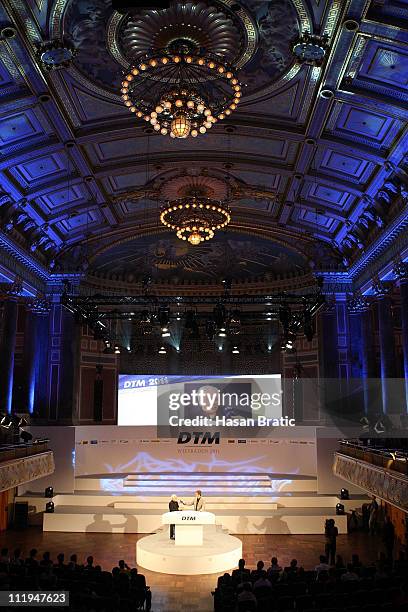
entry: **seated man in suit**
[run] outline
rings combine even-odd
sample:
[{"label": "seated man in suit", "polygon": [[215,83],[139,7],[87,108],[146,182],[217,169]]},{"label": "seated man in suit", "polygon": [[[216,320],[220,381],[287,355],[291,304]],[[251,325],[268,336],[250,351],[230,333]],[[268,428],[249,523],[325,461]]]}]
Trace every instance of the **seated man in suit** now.
[{"label": "seated man in suit", "polygon": [[[169,511],[171,512],[178,511],[179,509],[179,505],[176,494],[173,494],[169,503]],[[170,524],[170,539],[175,539],[175,526],[174,524]]]},{"label": "seated man in suit", "polygon": [[232,580],[235,586],[242,584],[246,582],[250,579],[250,573],[251,573],[249,569],[245,568],[245,559],[240,559],[238,563],[238,569],[234,569],[232,573]]},{"label": "seated man in suit", "polygon": [[196,490],[195,493],[195,498],[189,503],[185,502],[182,500],[180,500],[183,505],[186,506],[193,506],[193,510],[198,511],[204,511],[205,509],[205,505],[201,490]]}]

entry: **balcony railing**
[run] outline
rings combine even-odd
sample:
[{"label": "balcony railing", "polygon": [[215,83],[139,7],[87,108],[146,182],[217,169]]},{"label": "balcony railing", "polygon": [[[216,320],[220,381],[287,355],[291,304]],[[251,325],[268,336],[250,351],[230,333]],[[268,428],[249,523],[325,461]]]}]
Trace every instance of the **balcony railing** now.
[{"label": "balcony railing", "polygon": [[0,447],[0,491],[4,491],[49,475],[53,473],[55,469],[53,452],[47,448],[49,440],[45,439],[35,441],[29,444],[22,444],[4,445]]},{"label": "balcony railing", "polygon": [[344,454],[340,451],[335,453],[333,469],[335,475],[349,482],[354,484],[368,492],[405,511],[408,511],[408,475],[380,466],[375,465],[370,462]]},{"label": "balcony railing", "polygon": [[405,449],[373,447],[364,445],[358,442],[343,440],[340,443],[340,452],[343,454],[389,470],[393,470],[404,474],[408,474],[408,453]]},{"label": "balcony railing", "polygon": [[34,455],[40,453],[42,453],[48,450],[49,439],[40,439],[29,443],[24,443],[8,444],[0,445],[0,462],[8,461]]}]

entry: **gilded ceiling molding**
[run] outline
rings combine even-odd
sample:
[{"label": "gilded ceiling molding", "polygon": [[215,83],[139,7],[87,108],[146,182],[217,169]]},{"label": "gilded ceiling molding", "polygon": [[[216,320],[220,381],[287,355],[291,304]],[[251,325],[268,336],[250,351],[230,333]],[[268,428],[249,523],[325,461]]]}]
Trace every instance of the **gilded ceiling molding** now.
[{"label": "gilded ceiling molding", "polygon": [[343,479],[360,487],[370,493],[397,507],[406,512],[408,511],[408,477],[395,471],[385,469],[359,459],[352,458],[337,452],[334,460],[333,471],[335,475]]},{"label": "gilded ceiling molding", "polygon": [[19,15],[21,19],[24,23],[25,29],[25,33],[28,37],[30,42],[33,46],[37,43],[42,42],[42,38],[40,30],[31,12],[27,10],[28,8],[28,4],[26,0],[10,0],[10,4]]},{"label": "gilded ceiling molding", "polygon": [[[234,296],[245,295],[263,295],[281,292],[300,292],[309,289],[316,289],[316,278],[312,273],[308,273],[303,276],[278,279],[271,279],[259,281],[253,280],[242,280],[238,282],[232,282],[230,294]],[[152,295],[212,296],[218,296],[223,289],[219,283],[203,283],[191,281],[176,285],[162,279],[156,279],[152,289]],[[81,285],[81,289],[88,289],[92,292],[102,292],[113,291],[125,291],[127,295],[139,295],[144,292],[141,282],[132,283],[122,280],[113,280],[109,278],[104,278],[97,274],[90,274]]]},{"label": "gilded ceiling molding", "polygon": [[43,282],[47,280],[50,275],[46,267],[37,261],[32,257],[23,249],[19,246],[8,236],[4,232],[0,230],[0,261],[4,264],[6,268],[16,273],[23,278],[32,283],[34,287],[40,288]]}]

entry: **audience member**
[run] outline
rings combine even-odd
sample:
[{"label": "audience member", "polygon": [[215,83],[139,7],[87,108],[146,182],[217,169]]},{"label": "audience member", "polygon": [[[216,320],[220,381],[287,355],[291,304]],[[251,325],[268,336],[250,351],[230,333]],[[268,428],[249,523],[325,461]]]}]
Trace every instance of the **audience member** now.
[{"label": "audience member", "polygon": [[345,582],[348,581],[358,581],[359,577],[351,563],[347,564],[347,568],[346,572],[342,574],[341,579],[341,580]]},{"label": "audience member", "polygon": [[248,581],[250,577],[250,570],[246,569],[245,566],[245,561],[244,559],[240,559],[238,563],[238,569],[233,570],[232,575],[232,579],[235,585],[236,584],[243,584],[243,583]]},{"label": "audience member", "polygon": [[10,562],[8,551],[9,553],[8,548],[2,548],[0,552],[0,564],[4,564],[8,565]]},{"label": "audience member", "polygon": [[327,519],[325,525],[325,554],[327,561],[330,565],[334,565],[336,554],[338,531],[334,519]]},{"label": "audience member", "polygon": [[369,506],[369,520],[368,524],[369,532],[372,535],[376,534],[377,528],[378,513],[379,507],[375,496],[372,496],[372,498],[371,502]]},{"label": "audience member", "polygon": [[[330,567],[325,556],[321,555],[314,572],[304,571],[295,558],[283,572],[276,571],[279,562],[273,557],[271,563],[272,570],[268,573],[258,564],[252,575],[259,574],[258,578],[253,585],[247,580],[240,584],[234,583],[229,574],[225,574],[218,579],[217,587],[214,592],[214,612],[246,612],[284,610],[289,606],[291,610],[322,610],[328,612],[327,606],[338,609],[336,603],[350,600],[350,605],[346,605],[345,612],[351,612],[367,603],[367,612],[377,611],[390,612],[394,609],[398,612],[405,612],[407,600],[406,571],[408,567],[404,553],[400,553],[398,559],[393,563],[388,560],[386,555],[383,551],[376,562],[362,564],[358,554],[353,554],[346,570],[342,557],[337,554],[335,564]],[[237,570],[232,573],[243,575],[246,562],[242,559]],[[358,602],[353,606],[352,594],[356,589],[359,595]],[[270,575],[278,576],[274,581],[269,580]],[[354,583],[352,589],[348,583]],[[339,608],[345,607],[340,603]]]},{"label": "audience member", "polygon": [[13,555],[10,560],[11,565],[16,566],[20,566],[24,565],[24,561],[21,556],[21,550],[20,548],[16,548],[14,551]]},{"label": "audience member", "polygon": [[251,572],[250,577],[252,584],[256,581],[262,576],[262,572],[264,571],[264,562],[260,560],[260,561],[257,562],[257,568]]},{"label": "audience member", "polygon": [[330,568],[330,566],[327,562],[325,555],[320,555],[320,560],[319,564],[315,566],[315,571],[317,575],[318,576],[320,572],[325,571],[323,572],[328,572]]},{"label": "audience member", "polygon": [[266,571],[262,569],[260,572],[259,578],[255,581],[253,585],[254,591],[258,589],[263,589],[267,588],[268,589],[272,588],[272,583],[268,580]]},{"label": "audience member", "polygon": [[267,570],[267,574],[268,578],[272,578],[276,579],[275,577],[279,575],[279,574],[282,570],[282,567],[279,565],[277,557],[272,557],[271,560],[271,564],[269,568]]},{"label": "audience member", "polygon": [[243,602],[251,602],[254,608],[258,607],[257,606],[257,600],[252,590],[252,586],[250,582],[245,582],[243,585],[242,590],[238,595],[237,600],[239,604]]},{"label": "audience member", "polygon": [[392,561],[393,557],[393,553],[395,540],[395,529],[390,517],[386,516],[385,522],[383,530],[383,540],[386,551],[388,561]]},{"label": "audience member", "polygon": [[30,550],[29,557],[26,559],[25,564],[30,567],[38,567],[38,562],[36,559],[36,557],[38,553],[37,549],[34,548]]}]

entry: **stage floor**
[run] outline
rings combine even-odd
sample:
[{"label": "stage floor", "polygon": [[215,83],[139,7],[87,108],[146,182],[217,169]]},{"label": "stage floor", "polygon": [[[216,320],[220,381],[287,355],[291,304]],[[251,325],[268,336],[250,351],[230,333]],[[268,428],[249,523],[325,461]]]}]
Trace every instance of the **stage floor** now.
[{"label": "stage floor", "polygon": [[[131,534],[89,534],[43,532],[40,527],[31,527],[23,531],[9,531],[0,533],[0,545],[11,548],[22,547],[24,557],[32,547],[36,547],[41,554],[45,551],[50,551],[53,558],[60,552],[64,552],[66,556],[76,552],[81,562],[90,554],[94,555],[95,563],[110,571],[117,563],[119,559],[125,559],[129,565],[134,565],[136,543],[142,536]],[[146,576],[147,582],[152,588],[152,612],[180,612],[183,608],[194,612],[213,612],[213,600],[211,594],[216,582],[216,575],[207,575],[191,577],[160,574],[140,569]],[[239,537],[243,544],[243,556],[247,561],[248,567],[253,568],[261,558],[267,564],[273,555],[277,555],[281,565],[287,565],[294,556],[307,569],[314,568],[324,547],[324,535],[246,535]],[[354,552],[359,554],[363,562],[376,558],[381,546],[380,539],[360,533],[338,536],[338,551],[347,561]]]}]

